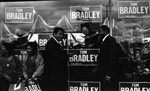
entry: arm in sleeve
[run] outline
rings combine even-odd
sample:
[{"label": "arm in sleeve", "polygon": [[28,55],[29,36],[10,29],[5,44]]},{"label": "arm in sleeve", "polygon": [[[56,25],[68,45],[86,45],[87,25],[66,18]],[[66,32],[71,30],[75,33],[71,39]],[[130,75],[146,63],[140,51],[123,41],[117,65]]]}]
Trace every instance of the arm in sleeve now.
[{"label": "arm in sleeve", "polygon": [[19,59],[18,60],[18,55],[15,55],[14,58],[16,65],[16,70],[19,77],[20,77],[24,76],[22,75],[25,74],[23,71],[22,65],[23,66]]},{"label": "arm in sleeve", "polygon": [[36,76],[41,76],[42,72],[43,74],[44,67],[44,63],[43,58],[41,54],[38,54],[36,60],[35,58],[36,70],[33,75]]},{"label": "arm in sleeve", "polygon": [[[57,62],[62,62],[62,63],[66,62],[69,58],[68,54],[67,56],[67,51],[66,53],[63,49],[56,47],[53,43],[51,46],[47,46],[46,48],[47,52],[47,54],[50,54],[52,57],[53,55],[53,59],[54,57]],[[47,55],[48,58],[49,56],[49,55]],[[64,62],[64,60],[65,60],[65,61]]]},{"label": "arm in sleeve", "polygon": [[116,50],[117,46],[115,39],[111,39],[109,43],[108,50],[108,60],[107,67],[106,71],[107,69],[107,74],[105,75],[110,76],[112,76],[114,71],[114,67],[118,65],[116,65],[117,63],[116,64],[117,61],[117,57],[118,57],[116,53],[117,53],[117,48]]}]

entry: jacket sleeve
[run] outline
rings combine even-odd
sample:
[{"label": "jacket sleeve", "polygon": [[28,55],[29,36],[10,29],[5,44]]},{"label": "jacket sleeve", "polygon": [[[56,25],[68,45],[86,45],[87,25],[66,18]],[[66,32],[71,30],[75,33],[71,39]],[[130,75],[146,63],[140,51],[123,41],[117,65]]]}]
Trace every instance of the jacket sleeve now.
[{"label": "jacket sleeve", "polygon": [[[55,59],[57,62],[63,63],[66,62],[69,59],[69,56],[67,55],[67,52],[65,52],[65,51],[56,45],[55,44],[51,44],[49,43],[47,44],[46,49],[47,50],[47,54],[46,54],[48,59],[49,59],[49,56],[51,56],[56,59]],[[57,46],[57,47],[56,46]],[[49,54],[49,55],[48,54]]]},{"label": "jacket sleeve", "polygon": [[22,77],[24,73],[23,74],[23,70],[22,66],[23,66],[19,59],[18,55],[15,55],[14,58],[16,65],[16,70],[19,77]]},{"label": "jacket sleeve", "polygon": [[108,61],[107,65],[107,69],[105,70],[107,70],[107,74],[105,75],[109,76],[113,76],[114,73],[113,73],[115,69],[114,70],[115,66],[117,66],[118,57],[117,59],[118,55],[117,57],[118,53],[117,55],[117,49],[115,48],[117,48],[116,44],[117,46],[115,39],[111,38],[109,42],[108,49],[108,59],[107,63]]},{"label": "jacket sleeve", "polygon": [[41,76],[43,72],[44,68],[44,64],[42,55],[40,54],[38,54],[35,60],[36,68],[36,70],[33,75],[37,76]]}]

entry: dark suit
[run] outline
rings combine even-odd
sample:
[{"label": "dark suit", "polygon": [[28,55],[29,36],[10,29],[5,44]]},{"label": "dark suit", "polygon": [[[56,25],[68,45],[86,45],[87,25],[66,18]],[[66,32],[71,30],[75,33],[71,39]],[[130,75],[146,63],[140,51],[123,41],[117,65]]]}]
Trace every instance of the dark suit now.
[{"label": "dark suit", "polygon": [[[100,76],[99,74],[100,80],[102,83],[102,89],[109,88],[106,90],[110,89],[118,88],[116,87],[116,88],[114,87],[116,86],[119,79],[118,78],[118,71],[119,73],[118,69],[119,65],[118,66],[119,62],[118,51],[118,46],[115,39],[113,37],[109,36],[108,35],[101,45],[100,52],[100,53],[98,57],[99,65],[99,70]],[[108,83],[104,80],[105,78],[105,76],[111,76],[111,83],[107,84]]]},{"label": "dark suit", "polygon": [[[52,37],[47,43],[45,53],[46,60],[45,61],[45,67],[46,65],[45,70],[46,80],[49,81],[49,86],[51,86],[51,89],[52,91],[58,89],[56,90],[60,89],[65,89],[65,87],[67,80],[67,62],[69,58],[68,57],[67,53],[65,53],[60,44],[56,42],[56,40]],[[60,90],[62,91],[64,90]]]}]

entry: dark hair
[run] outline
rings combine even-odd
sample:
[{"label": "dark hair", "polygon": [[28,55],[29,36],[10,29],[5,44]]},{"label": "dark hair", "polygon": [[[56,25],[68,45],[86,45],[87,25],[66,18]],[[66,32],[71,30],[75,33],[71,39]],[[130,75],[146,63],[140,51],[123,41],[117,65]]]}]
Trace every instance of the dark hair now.
[{"label": "dark hair", "polygon": [[101,25],[100,28],[104,30],[102,31],[105,31],[109,33],[110,33],[110,30],[108,26],[106,25]]},{"label": "dark hair", "polygon": [[83,28],[86,27],[88,29],[89,33],[86,35],[90,35],[91,33],[90,24],[92,23],[84,23],[82,24],[81,25],[81,32],[83,32]]},{"label": "dark hair", "polygon": [[6,50],[8,51],[8,55],[12,55],[14,52],[13,51],[13,47],[12,43],[8,43],[4,41],[2,41],[2,45],[5,46]]},{"label": "dark hair", "polygon": [[26,45],[26,47],[29,46],[32,48],[32,52],[31,55],[33,55],[37,54],[38,50],[37,48],[38,44],[35,42],[28,42]]},{"label": "dark hair", "polygon": [[55,34],[59,31],[65,32],[65,30],[63,28],[59,27],[55,27],[53,33],[54,34]]}]

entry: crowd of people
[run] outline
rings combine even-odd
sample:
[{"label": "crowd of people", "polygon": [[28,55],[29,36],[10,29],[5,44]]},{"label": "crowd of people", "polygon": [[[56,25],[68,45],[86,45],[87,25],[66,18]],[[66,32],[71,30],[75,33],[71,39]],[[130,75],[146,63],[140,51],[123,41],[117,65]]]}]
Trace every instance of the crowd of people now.
[{"label": "crowd of people", "polygon": [[[69,60],[69,56],[73,56],[73,53],[68,53],[64,50],[63,50],[62,46],[59,41],[61,40],[65,32],[64,28],[59,27],[55,27],[53,31],[53,35],[49,40],[46,45],[45,49],[43,53],[38,52],[38,46],[36,42],[26,42],[22,45],[19,46],[19,47],[14,44],[17,42],[13,43],[7,43],[3,42],[1,43],[0,64],[0,91],[8,91],[9,87],[10,84],[19,82],[17,81],[19,80],[25,80],[37,78],[39,79],[40,85],[43,91],[67,91],[68,87],[67,86],[68,77],[67,63]],[[123,53],[121,48],[114,38],[109,34],[110,30],[108,26],[104,25],[102,25],[97,32],[91,32],[85,25],[82,29],[82,31],[85,35],[85,42],[84,48],[95,48],[100,49],[100,51],[98,55],[98,66],[91,77],[92,77],[97,81],[101,82],[101,86],[102,91],[118,91],[119,87],[118,83],[119,81],[119,57],[122,51],[122,53]],[[24,49],[21,51],[19,50]]]}]

